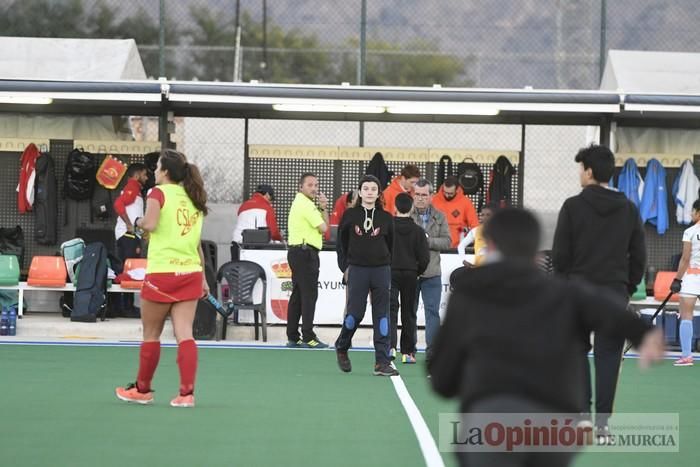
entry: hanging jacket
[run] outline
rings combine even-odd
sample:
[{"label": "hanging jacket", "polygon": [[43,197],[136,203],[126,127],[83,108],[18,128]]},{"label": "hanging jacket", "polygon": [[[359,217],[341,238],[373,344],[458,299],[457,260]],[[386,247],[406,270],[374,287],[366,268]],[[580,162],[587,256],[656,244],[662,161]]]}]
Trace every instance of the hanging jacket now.
[{"label": "hanging jacket", "polygon": [[698,190],[700,187],[700,181],[696,175],[693,165],[690,160],[686,160],[682,165],[672,187],[672,191],[673,199],[676,205],[676,219],[679,224],[688,224],[692,223],[692,206],[694,201],[698,199]]},{"label": "hanging jacket", "polygon": [[465,231],[472,229],[478,226],[479,222],[476,210],[470,199],[464,194],[461,187],[457,186],[456,195],[450,201],[445,198],[443,186],[440,186],[439,190],[432,198],[432,206],[443,213],[447,221],[449,227],[451,240],[451,247],[456,249]]},{"label": "hanging jacket", "polygon": [[490,176],[490,180],[487,195],[487,203],[492,202],[498,202],[500,206],[509,206],[512,202],[512,193],[511,178],[515,172],[515,168],[507,157],[503,156],[499,156],[493,166]]},{"label": "hanging jacket", "polygon": [[655,159],[648,160],[646,174],[644,182],[644,190],[640,205],[640,212],[643,223],[649,222],[657,227],[658,234],[663,235],[669,227],[667,199],[666,178],[666,174],[665,170],[659,161]]},{"label": "hanging jacket", "polygon": [[35,144],[30,143],[25,149],[21,157],[19,178],[17,190],[18,196],[18,209],[20,214],[32,211],[32,207],[34,203],[34,193],[35,171],[36,161],[39,156],[39,150]]},{"label": "hanging jacket", "polygon": [[393,176],[394,172],[389,171],[381,152],[376,152],[366,169],[365,174],[375,176],[380,182],[382,190],[387,187]]},{"label": "hanging jacket", "polygon": [[638,170],[636,163],[633,158],[629,158],[625,162],[620,175],[619,173],[617,188],[620,192],[624,193],[627,198],[635,204],[635,206],[639,207],[641,198],[644,191],[644,182]]}]

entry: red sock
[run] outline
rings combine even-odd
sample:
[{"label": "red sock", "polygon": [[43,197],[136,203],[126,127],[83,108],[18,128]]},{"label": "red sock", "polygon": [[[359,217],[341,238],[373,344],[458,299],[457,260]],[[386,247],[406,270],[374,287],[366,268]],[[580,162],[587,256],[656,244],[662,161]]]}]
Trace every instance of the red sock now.
[{"label": "red sock", "polygon": [[146,341],[141,344],[140,351],[140,361],[137,379],[137,389],[141,392],[149,392],[151,389],[151,382],[159,362],[160,354],[160,341]]},{"label": "red sock", "polygon": [[197,367],[198,354],[195,340],[189,339],[190,340],[181,341],[178,346],[177,362],[180,372],[180,395],[184,396],[185,395],[193,394],[194,390],[194,386]]}]

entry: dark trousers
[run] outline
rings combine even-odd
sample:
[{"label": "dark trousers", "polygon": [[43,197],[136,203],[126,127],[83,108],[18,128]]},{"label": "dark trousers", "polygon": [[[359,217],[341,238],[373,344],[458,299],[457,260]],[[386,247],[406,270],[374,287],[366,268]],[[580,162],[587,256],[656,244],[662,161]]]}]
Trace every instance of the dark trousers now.
[{"label": "dark trousers", "polygon": [[398,322],[399,308],[400,306],[401,324],[402,328],[401,332],[400,347],[402,354],[411,354],[416,352],[416,329],[417,313],[416,304],[417,272],[409,270],[392,270],[391,275],[390,307],[391,329],[391,336],[390,348],[397,348],[398,338]]},{"label": "dark trousers", "polygon": [[[287,258],[292,272],[292,281],[293,289],[288,303],[287,322],[287,336],[289,341],[297,341],[301,338],[306,342],[317,338],[313,330],[313,323],[316,303],[318,295],[319,259],[318,251],[310,247],[289,247]],[[299,333],[299,323],[302,319],[302,334]]]},{"label": "dark trousers", "polygon": [[[481,467],[564,467],[569,466],[577,452],[573,451],[553,452],[517,451],[511,452],[495,452],[491,453],[469,452],[457,452],[457,456],[460,466]],[[468,412],[462,415],[463,423],[462,430],[475,425],[483,421],[483,416],[477,414],[502,413],[556,413],[560,411],[521,396],[509,395],[502,395],[490,397],[476,401],[469,407]],[[464,439],[466,435],[462,433],[459,439]]]},{"label": "dark trousers", "polygon": [[340,334],[335,343],[336,351],[346,351],[350,348],[352,338],[357,328],[364,317],[367,304],[367,295],[371,292],[374,343],[375,351],[375,360],[378,364],[390,362],[389,347],[390,341],[389,334],[390,330],[389,315],[389,301],[391,282],[391,269],[389,265],[372,267],[365,267],[352,265],[348,267],[347,290],[348,294],[347,311]]},{"label": "dark trousers", "polygon": [[[122,265],[127,259],[134,258],[140,258],[142,253],[141,240],[137,237],[131,234],[125,234],[117,240],[117,252],[118,258],[122,261]],[[120,295],[120,302],[122,314],[128,315],[133,309],[134,294],[130,293],[124,293]]]},{"label": "dark trousers", "polygon": [[[594,336],[594,354],[596,397],[595,406],[596,410],[595,419],[596,426],[604,426],[608,424],[608,420],[613,410],[614,402],[622,355],[622,350],[625,342],[624,338],[619,338],[596,332]],[[590,366],[588,357],[584,354],[585,362],[583,366],[585,375],[585,406],[590,413],[592,404],[592,388]],[[605,287],[611,291],[627,300],[629,299],[625,285]]]},{"label": "dark trousers", "polygon": [[[613,337],[596,332],[594,338],[595,392],[596,396],[595,405],[596,412],[595,421],[596,426],[604,426],[608,424],[608,420],[613,410],[615,396],[621,361],[622,350],[625,342],[624,338]],[[584,367],[586,398],[585,402],[589,412],[592,404],[592,391],[591,374],[589,360],[586,355]]]}]

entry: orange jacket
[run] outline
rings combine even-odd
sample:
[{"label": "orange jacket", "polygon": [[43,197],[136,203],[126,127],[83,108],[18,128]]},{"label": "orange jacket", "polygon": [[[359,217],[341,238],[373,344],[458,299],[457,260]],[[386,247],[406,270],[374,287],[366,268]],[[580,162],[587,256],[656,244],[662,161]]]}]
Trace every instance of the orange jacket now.
[{"label": "orange jacket", "polygon": [[451,200],[446,200],[444,194],[443,185],[439,189],[432,199],[432,205],[444,214],[449,227],[451,239],[451,245],[454,249],[459,243],[460,239],[460,234],[465,227],[472,229],[479,225],[478,217],[475,209],[470,199],[463,194],[462,188],[458,186],[456,196]]},{"label": "orange jacket", "polygon": [[384,210],[392,216],[395,216],[395,200],[399,193],[407,193],[411,196],[413,196],[413,190],[407,192],[403,189],[399,182],[399,176],[396,176],[389,185],[383,192],[384,206]]}]

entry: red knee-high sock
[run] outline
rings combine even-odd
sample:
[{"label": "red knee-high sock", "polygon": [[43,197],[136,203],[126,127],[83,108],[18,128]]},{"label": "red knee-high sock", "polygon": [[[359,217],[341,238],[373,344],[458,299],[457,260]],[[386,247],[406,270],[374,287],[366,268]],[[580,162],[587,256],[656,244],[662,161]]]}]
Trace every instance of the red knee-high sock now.
[{"label": "red knee-high sock", "polygon": [[151,382],[159,362],[160,354],[160,341],[146,341],[141,344],[140,351],[139,368],[137,378],[137,389],[141,392],[149,392],[151,389]]},{"label": "red knee-high sock", "polygon": [[191,339],[187,340],[181,341],[178,346],[177,362],[180,373],[180,395],[188,395],[194,393],[194,388],[198,356],[197,347],[195,341]]}]

